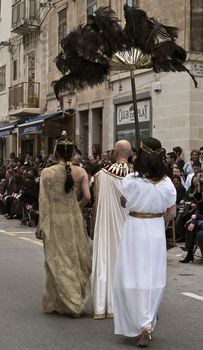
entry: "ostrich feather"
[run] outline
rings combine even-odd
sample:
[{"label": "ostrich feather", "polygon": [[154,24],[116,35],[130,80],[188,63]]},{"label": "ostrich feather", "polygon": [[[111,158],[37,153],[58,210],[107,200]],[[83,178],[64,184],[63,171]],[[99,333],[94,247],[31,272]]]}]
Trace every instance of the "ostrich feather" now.
[{"label": "ostrich feather", "polygon": [[185,61],[186,57],[186,53],[184,49],[179,46],[175,43],[174,42],[166,41],[167,42],[163,42],[156,46],[151,54],[152,59],[152,63],[154,72],[158,73],[159,72],[184,72],[184,71],[188,73],[191,77],[193,81],[196,88],[197,88],[198,84],[195,78],[189,70],[184,66],[183,62]]},{"label": "ostrich feather", "polygon": [[150,52],[154,45],[158,43],[160,39],[165,40],[169,39],[174,42],[178,35],[178,28],[171,26],[167,26],[157,21],[156,19],[147,17],[146,12],[140,9],[133,7],[129,7],[128,5],[124,5],[124,10],[126,21],[126,25],[124,29],[127,35],[129,43],[134,47],[142,48],[146,52]]},{"label": "ostrich feather", "polygon": [[63,76],[58,80],[52,83],[57,98],[58,100],[60,92],[71,91],[75,89],[80,90],[88,87],[92,87],[96,85],[99,85],[104,82],[107,78],[109,74],[109,65],[103,65],[99,63],[93,63],[85,60],[81,60],[80,64],[76,70],[72,71],[67,74]]},{"label": "ostrich feather", "polygon": [[100,45],[98,34],[94,31],[88,26],[82,26],[80,25],[73,31],[68,34],[63,40],[61,44],[67,61],[70,67],[71,63],[71,60],[73,57],[75,62],[77,56],[78,57],[88,60],[92,62],[97,62],[102,64],[106,63],[105,55],[103,54],[101,44]]},{"label": "ostrich feather", "polygon": [[118,44],[119,44],[122,33],[122,29],[119,23],[120,22],[118,18],[116,17],[115,12],[108,7],[100,7],[95,13],[95,15],[92,15],[88,16],[88,20],[87,29],[89,28],[97,33],[98,36],[98,40],[102,48],[103,53],[109,57],[118,50]]},{"label": "ostrich feather", "polygon": [[58,69],[62,74],[65,74],[67,71],[67,61],[65,56],[63,52],[60,52],[58,56],[55,58],[55,62]]},{"label": "ostrich feather", "polygon": [[159,44],[154,46],[153,51],[152,49],[151,56],[154,57],[155,57],[161,62],[168,58],[170,58],[174,60],[176,60],[182,63],[186,60],[187,55],[185,50],[181,47],[175,43],[171,41],[164,41],[166,42],[162,42]]}]

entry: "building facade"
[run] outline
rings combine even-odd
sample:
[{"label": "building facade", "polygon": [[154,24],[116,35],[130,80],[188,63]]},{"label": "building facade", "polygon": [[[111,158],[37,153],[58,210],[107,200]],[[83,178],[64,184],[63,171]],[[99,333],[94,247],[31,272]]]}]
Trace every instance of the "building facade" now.
[{"label": "building facade", "polygon": [[198,88],[195,89],[193,82],[187,73],[168,73],[154,74],[153,70],[136,71],[135,76],[141,137],[145,137],[151,135],[160,139],[164,147],[169,151],[175,146],[179,145],[183,148],[186,159],[191,149],[198,148],[203,145],[203,7],[203,0],[168,0],[166,5],[165,1],[155,0],[63,0],[59,1],[33,0],[13,0],[8,7],[8,0],[2,0],[1,11],[9,11],[10,21],[10,27],[4,17],[9,15],[5,12],[1,13],[0,29],[6,26],[7,33],[3,29],[4,35],[0,41],[9,41],[13,46],[0,46],[0,69],[8,62],[7,77],[9,89],[0,92],[0,103],[4,98],[4,112],[2,108],[0,118],[10,123],[10,129],[0,126],[0,137],[7,146],[7,155],[12,149],[23,158],[27,152],[35,155],[52,153],[55,139],[64,128],[80,148],[84,156],[91,154],[93,145],[98,144],[103,151],[112,149],[116,140],[125,138],[135,144],[135,139],[130,78],[128,73],[113,73],[105,83],[93,89],[87,89],[81,92],[64,93],[59,101],[56,100],[51,83],[60,77],[54,62],[55,58],[60,51],[60,41],[67,33],[81,23],[86,23],[88,14],[93,14],[99,6],[111,6],[124,26],[123,5],[127,2],[129,6],[138,6],[147,12],[149,17],[154,17],[165,24],[177,26],[179,30],[178,44],[184,48],[188,54],[186,66],[192,71],[198,82]]},{"label": "building facade", "polygon": [[8,112],[8,89],[10,85],[10,75],[11,71],[10,64],[10,54],[12,47],[10,41],[10,34],[11,12],[11,0],[6,1],[1,1],[0,12],[0,107],[0,129],[7,126],[7,128],[1,132],[2,136],[0,139],[0,158],[4,158],[7,157],[7,150],[12,148],[12,139],[7,137],[10,133],[11,128],[10,123]]}]

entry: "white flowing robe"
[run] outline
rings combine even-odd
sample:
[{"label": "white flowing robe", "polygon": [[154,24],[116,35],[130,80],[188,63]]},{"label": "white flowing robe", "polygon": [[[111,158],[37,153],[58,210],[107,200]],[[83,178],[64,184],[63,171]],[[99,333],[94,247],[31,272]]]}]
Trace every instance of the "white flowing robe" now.
[{"label": "white flowing robe", "polygon": [[127,213],[126,209],[122,208],[120,204],[121,189],[123,177],[120,177],[110,173],[104,169],[103,169],[96,174],[99,186],[95,226],[94,232],[92,278],[91,288],[93,300],[94,316],[96,318],[112,317],[113,311],[113,286],[115,262],[123,225],[127,217]]},{"label": "white flowing robe", "polygon": [[[143,330],[146,325],[151,324],[153,331],[155,327],[158,310],[165,286],[166,282],[166,250],[165,225],[163,217],[143,219],[129,216],[125,222],[116,261],[114,287],[114,312],[115,334],[121,334],[131,337],[138,336]],[[130,211],[149,213],[163,213],[176,202],[176,191],[170,179],[167,177],[155,184],[146,179],[140,178],[134,174],[130,174],[123,180],[122,195],[127,199],[126,208]]]}]

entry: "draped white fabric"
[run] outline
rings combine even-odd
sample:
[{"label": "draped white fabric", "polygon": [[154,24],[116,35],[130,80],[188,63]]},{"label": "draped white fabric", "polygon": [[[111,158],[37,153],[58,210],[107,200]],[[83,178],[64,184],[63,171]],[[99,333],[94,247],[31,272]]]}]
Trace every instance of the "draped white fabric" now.
[{"label": "draped white fabric", "polygon": [[[164,221],[163,217],[143,219],[128,216],[124,226],[120,246],[118,251],[115,269],[114,294],[114,312],[115,334],[121,334],[132,337],[139,335],[147,324],[151,324],[154,331],[159,306],[166,283],[166,252],[165,229]],[[126,207],[130,211],[149,213],[163,213],[176,202],[176,191],[170,179],[166,178],[156,184],[151,183],[149,180],[140,178],[131,173],[123,181],[122,195],[127,199],[127,203]]]},{"label": "draped white fabric", "polygon": [[127,211],[120,206],[120,191],[122,184],[122,177],[114,176],[103,169],[97,174],[99,182],[98,201],[96,218],[94,234],[93,253],[92,280],[92,290],[93,304],[95,317],[102,318],[110,316],[113,312],[112,303],[113,305],[113,293],[112,289],[113,285],[115,262],[123,224],[127,216]]}]

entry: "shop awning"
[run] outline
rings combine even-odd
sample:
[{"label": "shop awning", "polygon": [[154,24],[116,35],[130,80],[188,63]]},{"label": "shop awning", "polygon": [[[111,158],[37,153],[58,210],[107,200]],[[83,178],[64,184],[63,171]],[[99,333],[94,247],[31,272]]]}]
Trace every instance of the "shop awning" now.
[{"label": "shop awning", "polygon": [[1,126],[0,129],[0,137],[4,137],[8,136],[12,134],[12,130],[15,128],[16,124],[17,123],[12,123],[11,125],[11,123],[4,126]]},{"label": "shop awning", "polygon": [[62,111],[58,111],[56,112],[52,112],[50,113],[37,116],[26,122],[22,124],[18,125],[19,129],[19,133],[20,135],[27,134],[42,134],[44,125],[44,122],[50,119],[54,119],[56,117],[60,114],[62,114]]}]

